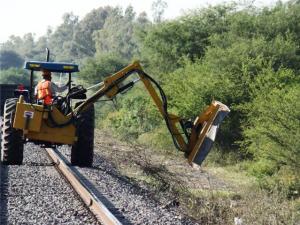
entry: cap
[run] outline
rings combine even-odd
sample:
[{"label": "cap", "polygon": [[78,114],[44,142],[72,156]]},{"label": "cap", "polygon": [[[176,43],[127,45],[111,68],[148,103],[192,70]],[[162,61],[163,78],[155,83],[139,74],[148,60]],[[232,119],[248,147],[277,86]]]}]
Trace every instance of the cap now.
[{"label": "cap", "polygon": [[51,75],[51,71],[43,69],[42,70],[42,76],[45,77],[50,77]]}]

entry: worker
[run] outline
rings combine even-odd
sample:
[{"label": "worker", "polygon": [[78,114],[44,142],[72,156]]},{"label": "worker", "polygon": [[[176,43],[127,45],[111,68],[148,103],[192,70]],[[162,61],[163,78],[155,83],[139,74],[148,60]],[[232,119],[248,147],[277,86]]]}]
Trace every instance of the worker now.
[{"label": "worker", "polygon": [[42,70],[42,74],[43,80],[40,81],[35,88],[35,95],[37,100],[42,101],[44,105],[51,105],[53,100],[53,98],[56,94],[58,92],[62,92],[66,90],[68,88],[70,80],[66,85],[60,87],[53,82],[51,82],[52,76],[51,72],[47,70]]}]

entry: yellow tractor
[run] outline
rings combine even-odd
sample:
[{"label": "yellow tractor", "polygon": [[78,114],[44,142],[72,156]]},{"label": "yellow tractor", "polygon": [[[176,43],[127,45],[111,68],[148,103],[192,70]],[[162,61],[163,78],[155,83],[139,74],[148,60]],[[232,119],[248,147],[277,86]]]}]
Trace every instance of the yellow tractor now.
[{"label": "yellow tractor", "polygon": [[[88,88],[79,85],[74,87],[69,85],[68,92],[65,97],[59,96],[54,97],[52,105],[45,106],[35,99],[33,81],[35,71],[47,70],[53,72],[68,74],[69,83],[70,83],[72,73],[79,71],[78,65],[74,64],[64,63],[48,62],[48,56],[47,61],[43,62],[39,61],[30,61],[25,63],[25,68],[31,71],[30,79],[31,83],[29,93],[29,100],[25,101],[22,94],[17,98],[7,99],[5,103],[3,119],[1,147],[1,160],[3,164],[22,164],[24,143],[31,142],[46,147],[55,147],[61,145],[71,145],[71,164],[86,167],[92,166],[94,150],[94,103],[99,99],[103,97],[112,99],[119,93],[123,93],[132,87],[138,82],[142,82],[162,116],[170,133],[176,148],[182,151],[190,164],[194,163],[201,165],[211,148],[215,138],[219,125],[230,110],[227,106],[217,101],[213,101],[206,109],[193,120],[187,120],[179,117],[168,112],[167,103],[167,99],[163,90],[157,82],[143,70],[138,60],[112,75],[107,77],[100,83]],[[88,89],[98,88],[91,96],[87,98],[86,93]],[[73,99],[81,99],[74,105]]]}]

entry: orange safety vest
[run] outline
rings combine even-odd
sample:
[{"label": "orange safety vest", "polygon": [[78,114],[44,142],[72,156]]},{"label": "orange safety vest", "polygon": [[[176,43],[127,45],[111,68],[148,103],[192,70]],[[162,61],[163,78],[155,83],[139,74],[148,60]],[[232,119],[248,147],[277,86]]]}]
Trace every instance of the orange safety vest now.
[{"label": "orange safety vest", "polygon": [[45,105],[49,105],[52,104],[52,96],[51,85],[51,81],[44,80],[46,81],[40,81],[37,86],[37,99],[39,100],[43,100]]}]

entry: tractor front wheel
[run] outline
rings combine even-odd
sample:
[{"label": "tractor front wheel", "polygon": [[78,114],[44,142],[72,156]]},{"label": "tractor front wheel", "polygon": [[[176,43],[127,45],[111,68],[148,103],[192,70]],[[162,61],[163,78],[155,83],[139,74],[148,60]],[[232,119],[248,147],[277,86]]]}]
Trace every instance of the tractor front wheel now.
[{"label": "tractor front wheel", "polygon": [[23,160],[23,152],[24,148],[22,136],[22,131],[13,128],[13,123],[15,115],[17,100],[16,98],[12,98],[6,100],[4,108],[3,121],[1,132],[1,158],[2,164],[7,165],[21,165]]},{"label": "tractor front wheel", "polygon": [[[91,105],[91,106],[79,115],[76,122],[76,131],[78,139],[76,143],[72,146],[71,153],[71,164],[75,166],[86,167],[91,167],[93,162],[94,150],[94,142],[95,114],[94,105]],[[77,103],[76,106],[79,104],[81,103]]]}]

